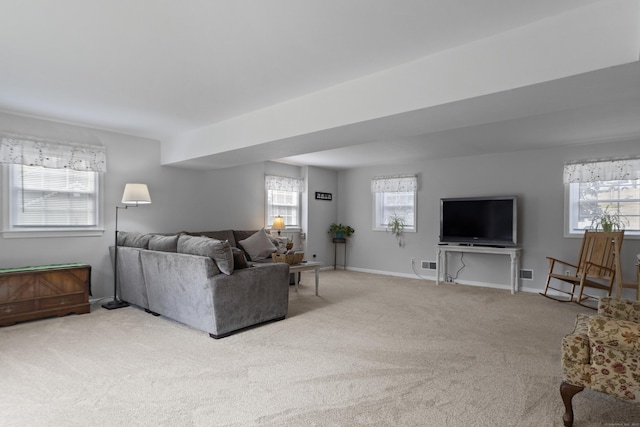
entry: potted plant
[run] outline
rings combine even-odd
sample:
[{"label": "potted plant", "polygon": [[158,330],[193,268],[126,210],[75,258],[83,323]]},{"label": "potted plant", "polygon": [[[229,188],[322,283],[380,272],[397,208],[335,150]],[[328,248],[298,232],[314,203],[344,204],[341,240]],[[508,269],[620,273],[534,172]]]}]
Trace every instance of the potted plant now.
[{"label": "potted plant", "polygon": [[330,227],[327,233],[334,234],[335,238],[342,239],[340,238],[350,237],[355,231],[351,226],[333,223]]},{"label": "potted plant", "polygon": [[405,219],[395,214],[388,220],[388,231],[391,231],[398,241],[399,248],[400,247],[404,246],[403,235],[405,224]]},{"label": "potted plant", "polygon": [[291,250],[293,247],[293,241],[292,237],[287,237],[286,248],[287,250]]},{"label": "potted plant", "polygon": [[601,229],[606,232],[619,231],[624,228],[625,223],[626,225],[626,220],[617,213],[609,212],[609,206],[607,206],[602,213],[595,215],[592,220],[591,225],[592,230],[595,225],[595,230],[598,231]]}]

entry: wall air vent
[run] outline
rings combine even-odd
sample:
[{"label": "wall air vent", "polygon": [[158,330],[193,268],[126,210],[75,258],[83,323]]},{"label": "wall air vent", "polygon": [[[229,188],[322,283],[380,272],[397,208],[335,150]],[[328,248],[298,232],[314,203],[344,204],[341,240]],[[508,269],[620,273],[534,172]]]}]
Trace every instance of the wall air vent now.
[{"label": "wall air vent", "polygon": [[519,278],[525,280],[533,280],[533,270],[521,269],[520,271]]}]

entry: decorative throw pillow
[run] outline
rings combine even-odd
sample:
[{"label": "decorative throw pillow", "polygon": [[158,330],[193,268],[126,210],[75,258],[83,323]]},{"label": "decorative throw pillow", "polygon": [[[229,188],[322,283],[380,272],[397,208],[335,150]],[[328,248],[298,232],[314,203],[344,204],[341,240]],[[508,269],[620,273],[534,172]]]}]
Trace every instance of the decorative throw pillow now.
[{"label": "decorative throw pillow", "polygon": [[238,242],[248,255],[251,261],[256,261],[268,258],[274,252],[276,252],[276,248],[269,238],[264,229],[263,228],[246,239]]},{"label": "decorative throw pillow", "polygon": [[140,248],[147,249],[150,240],[153,235],[147,234],[143,234],[136,232],[132,232],[118,231],[117,242],[118,246],[122,246]]},{"label": "decorative throw pillow", "polygon": [[151,250],[169,252],[177,252],[178,235],[169,236],[157,235],[153,235],[149,241],[148,248]]},{"label": "decorative throw pillow", "polygon": [[234,270],[242,269],[248,267],[248,265],[247,261],[245,257],[244,251],[238,248],[234,247],[231,247],[232,251],[234,263]]},{"label": "decorative throw pillow", "polygon": [[210,257],[214,260],[219,270],[226,275],[232,275],[234,268],[234,259],[231,248],[228,241],[222,241],[205,237],[198,237],[185,235],[181,235],[178,239],[177,250],[179,253],[183,253]]},{"label": "decorative throw pillow", "polygon": [[288,239],[285,237],[281,237],[269,235],[268,237],[276,248],[276,252],[282,254],[287,252],[286,244],[287,244]]}]

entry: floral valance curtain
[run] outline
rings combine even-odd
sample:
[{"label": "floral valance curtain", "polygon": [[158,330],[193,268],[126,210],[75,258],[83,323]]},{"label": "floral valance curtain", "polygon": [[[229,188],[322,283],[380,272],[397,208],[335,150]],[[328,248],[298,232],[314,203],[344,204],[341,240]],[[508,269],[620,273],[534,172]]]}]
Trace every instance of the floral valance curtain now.
[{"label": "floral valance curtain", "polygon": [[299,178],[285,177],[281,176],[267,175],[265,177],[265,186],[266,190],[288,191],[291,192],[303,192],[304,187],[304,183],[303,179]]},{"label": "floral valance curtain", "polygon": [[580,183],[617,180],[631,180],[640,179],[640,157],[632,157],[630,158],[604,159],[598,160],[583,161],[566,163],[564,167],[563,183]]},{"label": "floral valance curtain", "polygon": [[99,145],[87,145],[71,143],[38,140],[34,138],[8,137],[2,137],[0,141],[0,163],[18,164],[58,169],[70,169],[80,171],[106,172],[106,151],[104,147]]},{"label": "floral valance curtain", "polygon": [[371,190],[373,193],[388,192],[404,192],[417,191],[417,178],[414,174],[413,176],[400,176],[378,177],[371,179]]}]

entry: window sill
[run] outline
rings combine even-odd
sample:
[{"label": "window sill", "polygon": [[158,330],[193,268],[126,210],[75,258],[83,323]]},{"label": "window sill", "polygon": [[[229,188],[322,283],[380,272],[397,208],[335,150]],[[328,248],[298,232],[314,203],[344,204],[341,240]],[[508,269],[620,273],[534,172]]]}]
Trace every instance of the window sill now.
[{"label": "window sill", "polygon": [[71,237],[99,237],[103,235],[105,231],[104,229],[93,229],[91,230],[31,230],[27,231],[19,230],[6,230],[2,231],[2,237],[7,239],[20,238],[48,238]]},{"label": "window sill", "polygon": [[[388,232],[392,232],[389,229],[385,228],[373,228],[372,231]],[[415,233],[418,231],[414,228],[410,229],[405,228],[403,231],[403,233]]]},{"label": "window sill", "polygon": [[[624,238],[624,240],[640,240],[640,233],[636,232],[633,232],[625,231]],[[564,237],[567,238],[577,238],[582,239],[584,236],[584,231],[579,232],[565,233],[564,232]]]}]

